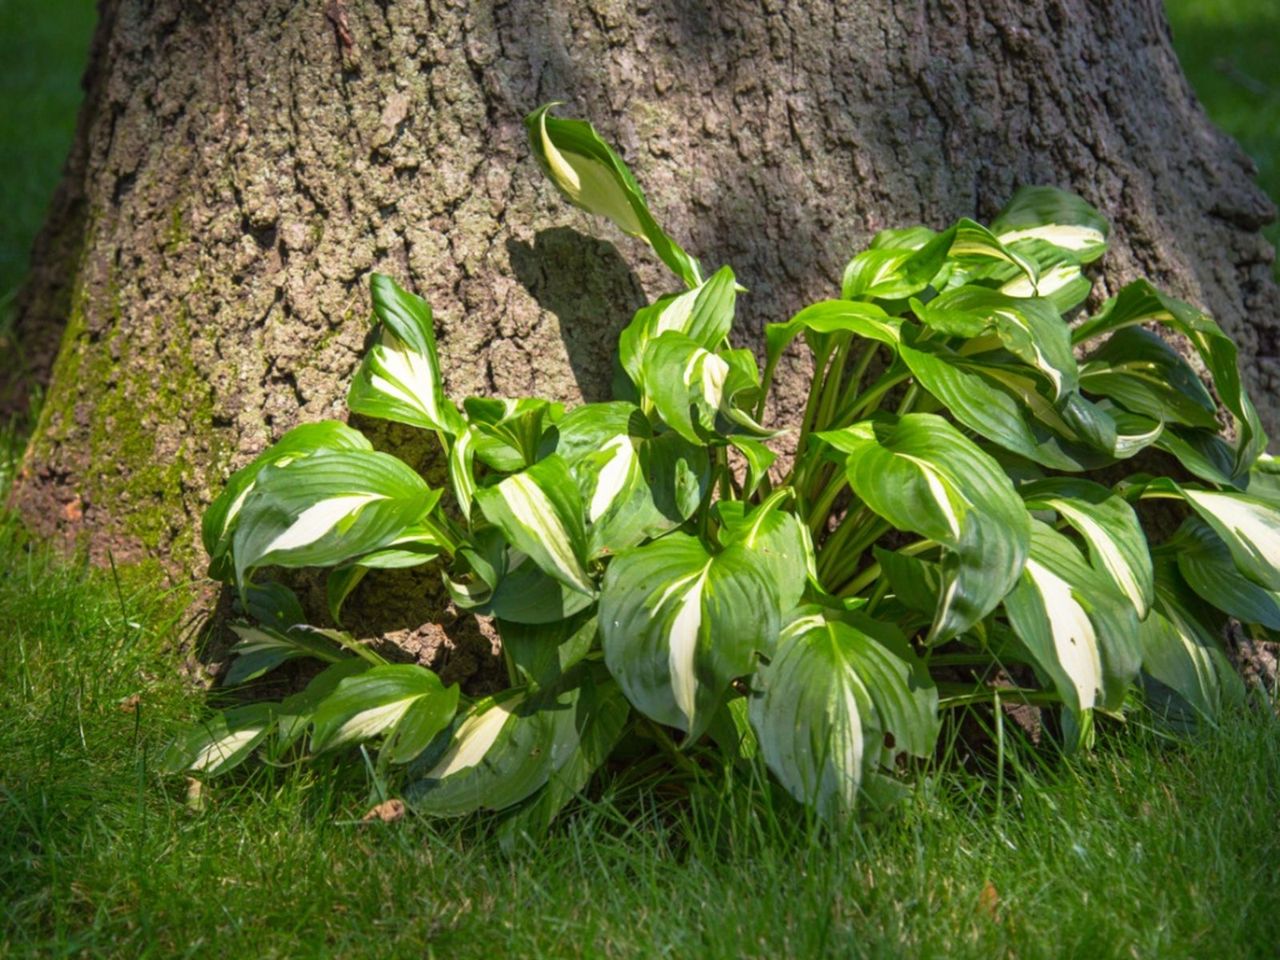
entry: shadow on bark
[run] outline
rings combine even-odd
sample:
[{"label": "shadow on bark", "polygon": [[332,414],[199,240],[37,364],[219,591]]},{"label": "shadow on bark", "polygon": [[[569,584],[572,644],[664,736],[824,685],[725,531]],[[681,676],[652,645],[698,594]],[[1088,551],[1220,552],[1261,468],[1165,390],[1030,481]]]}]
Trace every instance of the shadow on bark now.
[{"label": "shadow on bark", "polygon": [[533,244],[511,239],[506,244],[513,273],[538,304],[556,317],[570,367],[585,402],[610,400],[617,336],[647,299],[638,280],[612,243],[592,238],[564,226],[537,232]]}]

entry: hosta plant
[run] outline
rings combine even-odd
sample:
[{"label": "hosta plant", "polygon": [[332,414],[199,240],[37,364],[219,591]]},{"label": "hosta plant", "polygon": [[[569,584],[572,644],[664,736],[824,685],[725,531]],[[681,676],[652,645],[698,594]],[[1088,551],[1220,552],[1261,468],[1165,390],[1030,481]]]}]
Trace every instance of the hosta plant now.
[{"label": "hosta plant", "polygon": [[[710,272],[659,227],[630,171],[587,123],[556,118],[545,106],[527,118],[531,147],[545,173],[569,201],[645,241],[674,275],[678,288],[638,311],[619,338],[618,361],[627,383],[615,400],[570,408],[543,398],[452,400],[444,394],[429,305],[384,275],[371,280],[379,336],[350,385],[349,409],[435,433],[448,469],[448,490],[432,489],[414,470],[338,421],[300,425],[232,478],[203,519],[212,574],[235,585],[245,615],[227,682],[246,683],[297,657],[326,664],[305,689],[282,701],[229,708],[177,741],[171,765],[213,776],[258,753],[271,760],[376,744],[379,769],[421,813],[446,815],[493,808],[544,826],[620,745],[641,736],[664,746],[671,765],[747,762],[758,756],[787,791],[828,818],[847,814],[863,791],[890,793],[916,758],[932,754],[944,710],[976,703],[1025,701],[1060,711],[1062,736],[1087,741],[1096,713],[1121,715],[1137,691],[1169,708],[1209,716],[1242,691],[1220,643],[1229,616],[1253,631],[1280,630],[1280,477],[1237,369],[1236,348],[1209,316],[1139,280],[1084,317],[1091,266],[1108,248],[1108,222],[1080,198],[1051,187],[1021,188],[989,226],[964,218],[941,232],[921,226],[883,231],[847,265],[840,294],[765,328],[763,357],[734,343],[735,300],[745,292],[728,265]],[[510,689],[475,700],[419,665],[387,662],[341,629],[343,604],[363,577],[380,569],[437,563],[455,603],[497,624]],[[801,422],[770,424],[769,392],[781,357],[798,349],[812,356],[812,378]],[[330,627],[312,625],[291,591],[265,578],[270,568],[327,567]],[[1180,527],[1153,546],[1142,523],[1156,500]],[[1124,470],[1142,452],[1171,476]],[[1183,340],[1190,363],[1162,334]]]}]

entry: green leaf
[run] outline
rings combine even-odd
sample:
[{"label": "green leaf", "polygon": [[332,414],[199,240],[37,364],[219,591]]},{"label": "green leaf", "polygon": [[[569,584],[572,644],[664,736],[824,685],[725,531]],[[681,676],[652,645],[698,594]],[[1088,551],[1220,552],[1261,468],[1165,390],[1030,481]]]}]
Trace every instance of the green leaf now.
[{"label": "green leaf", "polygon": [[726,265],[704,282],[683,293],[666,296],[640,309],[619,336],[618,355],[620,363],[637,387],[642,386],[644,355],[649,342],[669,330],[684,334],[704,349],[714,352],[724,345],[733,323],[737,284],[732,270]]},{"label": "green leaf", "polygon": [[842,300],[875,299],[888,301],[901,300],[925,291],[944,266],[955,235],[953,230],[939,235],[925,228],[916,228],[910,231],[882,231],[873,241],[871,248],[855,256],[846,267],[842,279]]},{"label": "green leaf", "polygon": [[360,450],[318,452],[283,466],[265,466],[243,504],[232,544],[237,580],[243,584],[246,573],[253,568],[271,565],[290,567],[335,565],[388,545],[432,510],[440,496],[403,462],[385,453]]},{"label": "green leaf", "polygon": [[874,555],[890,585],[893,593],[904,606],[911,610],[927,614],[932,618],[938,607],[943,585],[943,576],[938,563],[927,561],[915,556],[887,550],[877,546],[873,548]]},{"label": "green leaf", "polygon": [[597,618],[584,611],[574,616],[545,624],[525,624],[499,620],[496,624],[502,639],[503,651],[520,675],[520,682],[527,684],[533,689],[551,687],[595,647],[598,631]]},{"label": "green leaf", "polygon": [[1140,327],[1127,327],[1117,331],[1093,354],[1081,372],[1080,387],[1089,393],[1109,397],[1133,412],[1161,421],[1217,430],[1217,407],[1212,397],[1191,368],[1163,339]]},{"label": "green leaf", "polygon": [[253,680],[289,660],[306,657],[328,662],[336,662],[347,656],[332,645],[315,639],[299,631],[283,630],[232,623],[229,627],[239,639],[230,651],[235,659],[222,681],[225,686],[233,686]]},{"label": "green leaf", "polygon": [[375,272],[370,280],[374,311],[382,326],[380,340],[372,346],[353,379],[346,404],[353,412],[454,435],[464,428],[460,414],[444,393],[430,307],[423,299],[404,290],[389,277]]},{"label": "green leaf", "polygon": [[[392,755],[408,759],[425,747],[427,742],[448,725],[457,707],[459,690],[456,684],[446,689],[434,672],[414,664],[388,664],[373,667],[355,676],[340,680],[335,689],[315,707],[311,744],[314,751],[334,750],[390,732],[404,719],[409,718],[410,724],[402,741],[393,745]],[[412,713],[411,709],[421,701],[430,701]]]},{"label": "green leaf", "polygon": [[473,458],[502,473],[516,472],[530,466],[549,453],[555,444],[555,435],[552,429],[563,414],[563,405],[536,398],[503,399],[472,397],[463,402],[472,431]]},{"label": "green leaf", "polygon": [[779,491],[765,503],[746,513],[746,505],[739,501],[721,501],[714,507],[721,524],[720,541],[726,547],[737,544],[752,554],[775,587],[778,595],[780,610],[789,611],[798,606],[811,570],[816,580],[815,562],[812,545],[806,528],[795,515],[778,508],[781,500],[790,492]]},{"label": "green leaf", "polygon": [[1196,350],[1212,377],[1219,397],[1234,417],[1237,435],[1233,474],[1245,474],[1266,447],[1266,440],[1253,405],[1243,387],[1237,365],[1237,347],[1208,315],[1188,304],[1163,294],[1146,281],[1137,281],[1124,287],[1119,294],[1107,302],[1101,312],[1073,330],[1073,343],[1080,344],[1099,336],[1143,323],[1158,322],[1184,335]]},{"label": "green leaf", "polygon": [[[1054,306],[1047,300],[1035,298],[1016,298],[981,286],[965,285],[945,292],[919,309],[917,313],[923,323],[949,334],[972,337],[988,330],[994,330],[991,347],[1003,347],[1023,362],[1039,371],[1052,386],[1052,401],[1057,402],[1077,388],[1078,371],[1071,344],[1069,329]],[[964,352],[975,352],[971,343]]]},{"label": "green leaf", "polygon": [[559,693],[551,691],[533,696],[521,688],[476,703],[463,716],[454,730],[442,757],[409,770],[420,778],[407,785],[404,798],[420,813],[439,816],[457,816],[481,809],[500,810],[521,802],[547,783],[553,773],[571,759],[581,740],[576,707],[582,690],[579,686]]},{"label": "green leaf", "polygon": [[1133,605],[1139,618],[1144,618],[1154,599],[1152,564],[1145,534],[1133,509],[1125,500],[1099,484],[1077,478],[1051,478],[1023,485],[1019,490],[1029,510],[1053,510],[1082,536],[1088,546],[1092,567],[1108,576]]},{"label": "green leaf", "polygon": [[1041,522],[1032,521],[1031,551],[1018,583],[1003,601],[1010,624],[1052,682],[1066,705],[1076,713],[1098,706],[1108,710],[1118,708],[1130,683],[1137,675],[1140,659],[1136,638],[1138,621],[1133,606],[1108,579],[1089,566],[1071,541]]},{"label": "green leaf", "polygon": [[517,834],[536,839],[543,834],[566,803],[585,788],[593,775],[606,761],[623,734],[630,715],[630,706],[617,684],[602,676],[596,682],[585,685],[577,704],[578,745],[552,773],[545,785],[521,803],[503,823],[501,836],[505,839]]},{"label": "green leaf", "polygon": [[1225,703],[1241,701],[1244,693],[1243,683],[1223,651],[1218,637],[1219,631],[1213,628],[1177,573],[1168,563],[1157,565],[1156,602],[1149,617],[1139,625],[1143,670],[1179,695],[1202,716],[1212,718],[1218,715]]},{"label": "green leaf", "polygon": [[1017,191],[991,224],[991,229],[1001,243],[1021,252],[1030,241],[1044,243],[1069,256],[1079,263],[1089,263],[1101,257],[1107,250],[1110,226],[1107,220],[1093,207],[1076,195],[1051,186],[1023,186]]},{"label": "green leaf", "polygon": [[785,323],[775,323],[766,325],[767,364],[765,382],[769,382],[771,373],[783,352],[795,337],[804,331],[822,334],[847,332],[859,337],[884,343],[896,349],[900,336],[899,332],[900,322],[892,318],[881,308],[872,304],[848,302],[844,299],[817,302],[801,310]]},{"label": "green leaf", "polygon": [[747,466],[747,470],[742,491],[743,497],[751,497],[768,475],[769,469],[776,459],[777,454],[762,442],[748,437],[730,437],[728,443],[742,454]]},{"label": "green leaf", "polygon": [[1280,591],[1280,508],[1266,500],[1246,494],[1203,490],[1165,480],[1148,485],[1148,489],[1176,489],[1206,523],[1226,544],[1238,570],[1255,583],[1271,591]]},{"label": "green leaf", "polygon": [[543,105],[524,119],[532,151],[543,170],[559,191],[570,203],[590,213],[606,217],[626,233],[646,240],[660,259],[690,288],[702,282],[698,263],[661,229],[649,211],[644,195],[628,168],[588,122],[556,118],[549,113],[555,103]]},{"label": "green leaf", "polygon": [[941,567],[945,584],[928,642],[940,643],[964,632],[994,609],[1019,577],[1028,548],[1031,520],[1001,466],[942,418],[929,414],[910,414],[899,419],[866,420],[842,430],[817,434],[821,439],[845,455],[846,476],[854,492],[869,508],[900,529],[915,532],[945,546]]},{"label": "green leaf", "polygon": [[545,573],[571,589],[588,596],[594,596],[594,583],[585,566],[586,538],[583,526],[583,507],[576,483],[563,459],[553,454],[520,473],[510,476],[494,486],[477,490],[476,499],[487,519],[501,530],[509,543],[524,554]]},{"label": "green leaf", "polygon": [[607,666],[635,707],[656,721],[687,731],[691,740],[703,731],[728,690],[731,680],[752,672],[757,652],[769,652],[776,638],[780,614],[778,593],[763,563],[739,543],[713,556],[698,539],[678,532],[616,556],[609,567],[601,590],[599,620]]},{"label": "green leaf", "polygon": [[210,505],[202,518],[202,543],[211,560],[209,576],[221,580],[230,579],[233,570],[228,555],[241,509],[262,470],[269,465],[284,466],[297,459],[324,450],[372,450],[371,444],[362,434],[337,421],[323,421],[318,423],[301,425],[291,430],[249,464],[232,475],[221,493]]},{"label": "green leaf", "polygon": [[740,394],[754,395],[760,385],[753,368],[749,373],[741,361],[744,350],[713,353],[683,334],[668,330],[648,343],[643,364],[643,393],[651,401],[664,422],[691,443],[702,444],[733,432],[745,432],[759,436],[771,435],[742,410],[739,401]]},{"label": "green leaf", "polygon": [[1280,593],[1260,586],[1240,573],[1225,542],[1200,518],[1192,517],[1187,519],[1173,536],[1161,546],[1161,553],[1173,557],[1184,580],[1204,601],[1247,624],[1260,624],[1270,629],[1280,630]]},{"label": "green leaf", "polygon": [[255,703],[221,712],[185,730],[169,745],[161,759],[161,769],[170,773],[191,772],[213,777],[227,772],[246,760],[267,736],[275,722],[275,704]]},{"label": "green leaf", "polygon": [[905,642],[891,627],[852,613],[845,619],[830,620],[816,608],[807,608],[781,632],[775,656],[757,671],[749,713],[766,763],[791,794],[831,820],[849,812],[854,806],[863,773],[884,755],[904,751],[922,756],[931,752],[938,730],[936,691],[921,663],[907,651]]}]

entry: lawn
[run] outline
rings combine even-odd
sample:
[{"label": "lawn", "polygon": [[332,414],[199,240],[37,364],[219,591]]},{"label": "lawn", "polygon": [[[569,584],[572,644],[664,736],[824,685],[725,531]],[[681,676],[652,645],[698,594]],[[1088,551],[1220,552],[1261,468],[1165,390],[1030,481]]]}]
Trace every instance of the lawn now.
[{"label": "lawn", "polygon": [[[807,822],[786,805],[729,800],[722,782],[676,791],[623,790],[608,782],[577,804],[543,843],[501,846],[486,820],[360,824],[373,792],[360,763],[347,763],[340,777],[315,768],[259,769],[191,793],[186,780],[160,775],[156,758],[175,729],[202,709],[190,686],[193,631],[184,590],[162,588],[148,569],[98,570],[56,558],[0,519],[0,956],[877,957],[1274,957],[1280,938],[1280,726],[1273,709],[1243,713],[1190,737],[1172,737],[1139,711],[1125,726],[1104,726],[1094,753],[1067,758],[1012,749],[1001,764],[928,769],[903,807],[879,819],[834,830]],[[0,172],[13,198],[0,231],[0,295],[16,286],[70,137],[91,12],[88,0],[1,0]],[[1170,1],[1179,52],[1211,114],[1258,159],[1263,186],[1280,196],[1280,10],[1266,0]],[[0,492],[6,487],[20,437],[0,431]]]}]

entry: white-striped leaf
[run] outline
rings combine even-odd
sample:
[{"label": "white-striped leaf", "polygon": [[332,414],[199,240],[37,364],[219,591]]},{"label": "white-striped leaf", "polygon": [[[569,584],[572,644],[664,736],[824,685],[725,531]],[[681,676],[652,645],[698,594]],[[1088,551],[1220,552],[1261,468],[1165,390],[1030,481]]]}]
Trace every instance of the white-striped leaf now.
[{"label": "white-striped leaf", "polygon": [[585,566],[586,539],[583,523],[583,506],[575,480],[561,456],[553,455],[493,486],[476,490],[476,500],[487,519],[501,530],[509,543],[524,554],[545,573],[571,589],[588,596],[594,595],[595,586]]},{"label": "white-striped leaf", "polygon": [[1147,484],[1147,492],[1180,495],[1227,546],[1238,570],[1255,583],[1271,591],[1280,590],[1280,507],[1264,499],[1247,494],[1198,489],[1162,478]]},{"label": "white-striped leaf", "polygon": [[898,528],[935,540],[945,547],[941,563],[944,585],[928,641],[941,642],[961,634],[993,610],[1019,577],[1028,549],[1030,519],[1002,467],[944,419],[928,414],[910,414],[899,419],[864,421],[845,429],[817,435],[845,457],[846,476],[855,494],[870,508]]},{"label": "white-striped leaf", "polygon": [[1175,692],[1203,717],[1215,718],[1225,704],[1241,700],[1244,692],[1242,681],[1223,651],[1219,636],[1221,631],[1210,623],[1208,613],[1190,592],[1170,564],[1161,562],[1157,565],[1156,601],[1149,617],[1139,625],[1144,672]]},{"label": "white-striped leaf", "polygon": [[1100,258],[1107,250],[1110,224],[1096,209],[1074,194],[1049,186],[1023,186],[1017,191],[991,224],[991,229],[1001,243],[1022,252],[1025,244],[1038,242],[1049,245],[1080,263],[1088,263]]},{"label": "white-striped leaf", "polygon": [[291,567],[335,565],[386,546],[430,512],[439,498],[412,469],[393,456],[375,451],[322,451],[283,466],[270,465],[261,472],[254,487],[245,500],[232,544],[237,578],[242,583],[248,570],[268,564]]},{"label": "white-striped leaf", "polygon": [[744,432],[758,436],[771,436],[743,410],[740,395],[751,399],[760,386],[749,351],[710,352],[682,333],[666,332],[649,342],[643,362],[643,391],[665,423],[691,443],[702,444],[710,437]]},{"label": "white-striped leaf", "polygon": [[1151,558],[1145,534],[1133,509],[1125,500],[1099,484],[1075,478],[1051,478],[1024,485],[1019,490],[1029,510],[1053,510],[1082,536],[1088,546],[1092,567],[1108,576],[1133,605],[1140,620],[1145,617],[1155,597]]},{"label": "white-striped leaf", "polygon": [[1063,702],[1076,713],[1098,707],[1115,710],[1122,702],[1126,689],[1136,676],[1141,661],[1136,639],[1138,620],[1133,606],[1108,579],[1089,566],[1071,541],[1040,521],[1032,521],[1031,551],[1019,581],[1003,602],[1011,626],[1051,680]]},{"label": "white-striped leaf", "polygon": [[629,170],[588,122],[556,118],[549,113],[555,103],[543,106],[528,115],[525,121],[533,154],[548,177],[569,202],[590,213],[606,217],[626,233],[646,240],[660,259],[689,287],[696,287],[702,280],[698,263],[661,229],[650,213],[642,191]]},{"label": "white-striped leaf", "polygon": [[502,398],[469,397],[463,403],[472,432],[473,457],[494,470],[504,473],[516,472],[535,463],[555,447],[554,429],[563,414],[563,405],[538,398]]},{"label": "white-striped leaf", "polygon": [[468,424],[455,435],[449,449],[448,460],[449,483],[459,508],[465,518],[469,521],[476,487],[474,475],[474,436],[471,428]]},{"label": "white-striped leaf", "polygon": [[237,635],[238,641],[229,652],[235,659],[222,681],[225,686],[233,686],[255,679],[287,661],[303,657],[318,659],[324,662],[336,662],[347,656],[332,645],[315,639],[301,632],[242,624],[231,624],[229,628]]},{"label": "white-striped leaf", "polygon": [[779,781],[799,800],[815,807],[821,816],[832,820],[853,809],[864,772],[902,752],[925,756],[932,750],[938,729],[936,691],[925,670],[893,628],[853,613],[841,619],[829,619],[817,608],[805,608],[781,633],[774,657],[756,671],[749,711],[764,759]]},{"label": "white-striped leaf", "polygon": [[1247,624],[1259,624],[1274,630],[1280,630],[1280,592],[1266,589],[1243,576],[1238,570],[1228,547],[1200,517],[1189,517],[1168,541],[1161,545],[1161,553],[1175,559],[1178,569],[1185,581],[1204,601]]},{"label": "white-striped leaf", "polygon": [[789,611],[798,606],[810,574],[816,580],[816,564],[808,529],[795,515],[777,508],[790,491],[778,491],[764,503],[747,513],[745,504],[740,501],[720,501],[716,506],[716,515],[721,524],[720,541],[726,547],[737,544],[754,555],[776,587],[781,611]]},{"label": "white-striped leaf", "polygon": [[801,310],[785,323],[774,323],[766,325],[767,360],[765,381],[769,382],[771,374],[783,352],[801,332],[817,334],[850,333],[858,337],[877,341],[896,349],[900,338],[899,331],[900,321],[892,318],[880,307],[870,303],[856,303],[845,300],[820,301]]},{"label": "white-striped leaf", "polygon": [[565,691],[531,695],[523,688],[477,702],[461,718],[447,742],[443,755],[433,758],[427,753],[420,768],[409,771],[418,777],[407,786],[404,797],[420,813],[439,816],[457,816],[481,809],[500,810],[521,802],[547,783],[553,774],[572,759],[580,742],[579,704],[580,686]]},{"label": "white-striped leaf", "polygon": [[382,327],[379,341],[372,346],[354,377],[347,398],[347,406],[354,412],[453,435],[464,427],[457,409],[445,396],[435,339],[431,309],[423,299],[403,289],[388,276],[375,273],[370,280],[374,312]]},{"label": "white-striped leaf", "polygon": [[1218,396],[1234,417],[1237,436],[1235,445],[1233,475],[1244,475],[1266,447],[1266,438],[1254,407],[1243,386],[1237,364],[1237,349],[1235,344],[1208,315],[1188,304],[1164,294],[1145,281],[1137,281],[1128,285],[1115,297],[1108,301],[1101,312],[1073,330],[1073,343],[1080,344],[1108,333],[1143,323],[1158,322],[1184,335],[1195,349],[1212,377]]},{"label": "white-striped leaf", "polygon": [[714,351],[723,346],[733,323],[736,294],[736,281],[732,270],[726,265],[701,284],[680,294],[666,296],[638,310],[631,322],[619,335],[618,358],[623,368],[638,387],[642,385],[642,368],[645,351],[650,341],[668,331],[683,333],[704,349]]},{"label": "white-striped leaf", "polygon": [[1081,372],[1081,387],[1089,393],[1109,397],[1131,411],[1157,420],[1213,430],[1217,428],[1216,403],[1190,366],[1161,338],[1141,327],[1128,327],[1117,331],[1093,354]]},{"label": "white-striped leaf", "polygon": [[167,748],[161,760],[161,768],[168,773],[192,772],[211,777],[227,772],[242,763],[266,738],[276,721],[275,704],[255,703],[221,712],[182,732]]},{"label": "white-striped leaf", "polygon": [[209,576],[221,580],[229,579],[233,569],[228,555],[241,508],[253,487],[260,472],[271,463],[280,466],[322,450],[372,450],[371,443],[361,434],[336,420],[296,426],[248,465],[232,475],[219,496],[209,505],[202,518],[202,542],[211,562]]},{"label": "white-striped leaf", "polygon": [[[971,337],[992,329],[991,348],[1003,348],[1040,372],[1052,386],[1051,399],[1056,402],[1077,388],[1078,370],[1072,349],[1069,330],[1056,309],[1049,301],[1035,298],[1016,298],[981,286],[965,285],[948,291],[921,307],[917,313],[922,322],[950,334]],[[966,354],[979,353],[972,342],[961,351]]]},{"label": "white-striped leaf", "polygon": [[757,653],[770,651],[776,639],[780,615],[778,591],[758,558],[738,543],[713,556],[697,538],[674,532],[664,538],[618,555],[609,567],[601,590],[599,620],[607,666],[634,706],[649,717],[697,736],[703,731],[728,690],[731,681],[752,671]]},{"label": "white-striped leaf", "polygon": [[373,667],[357,675],[342,680],[315,708],[311,746],[314,751],[334,750],[390,733],[407,720],[406,734],[392,752],[395,762],[403,762],[415,756],[453,719],[460,692],[456,684],[446,688],[434,672],[414,664],[388,664]]}]

